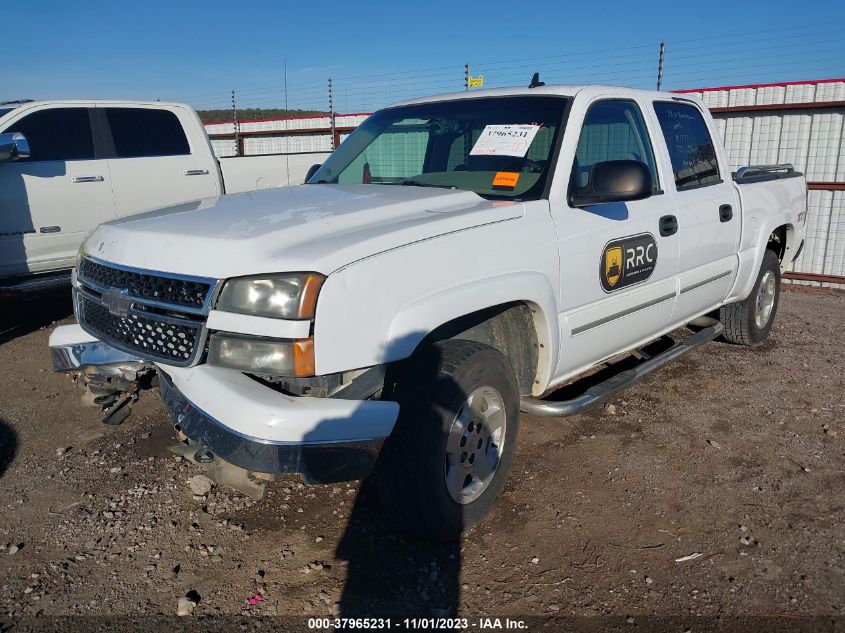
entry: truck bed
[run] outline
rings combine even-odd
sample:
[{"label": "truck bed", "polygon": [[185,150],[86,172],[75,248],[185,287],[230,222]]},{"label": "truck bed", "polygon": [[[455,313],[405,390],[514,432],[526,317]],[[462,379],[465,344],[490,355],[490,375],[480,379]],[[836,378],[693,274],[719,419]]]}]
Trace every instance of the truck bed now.
[{"label": "truck bed", "polygon": [[[740,247],[740,251],[752,248],[756,245],[760,228],[768,217],[775,215],[797,216],[800,220],[806,218],[807,190],[805,177],[801,172],[795,171],[791,164],[778,165],[750,166],[740,168],[734,174],[734,181],[740,197],[743,221]],[[792,257],[794,257],[800,245],[794,243]],[[791,258],[783,264],[788,265]]]}]

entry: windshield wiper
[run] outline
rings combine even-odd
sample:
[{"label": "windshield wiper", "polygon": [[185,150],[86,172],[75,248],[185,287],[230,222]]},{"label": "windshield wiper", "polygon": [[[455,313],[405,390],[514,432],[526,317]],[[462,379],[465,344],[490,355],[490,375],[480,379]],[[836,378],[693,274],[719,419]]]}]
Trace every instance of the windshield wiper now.
[{"label": "windshield wiper", "polygon": [[440,185],[428,183],[423,183],[416,180],[410,179],[402,180],[399,184],[408,186],[427,187],[441,188],[452,189],[456,189],[456,186]]}]

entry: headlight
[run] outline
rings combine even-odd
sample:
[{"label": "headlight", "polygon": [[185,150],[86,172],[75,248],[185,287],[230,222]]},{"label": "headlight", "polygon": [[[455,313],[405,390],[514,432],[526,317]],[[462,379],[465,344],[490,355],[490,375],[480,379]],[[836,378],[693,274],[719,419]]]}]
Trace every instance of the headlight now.
[{"label": "headlight", "polygon": [[208,364],[224,367],[257,374],[301,377],[314,375],[314,351],[312,339],[295,340],[276,340],[252,337],[242,335],[215,333],[209,338]]},{"label": "headlight", "polygon": [[310,319],[314,317],[318,293],[325,279],[323,275],[315,273],[286,274],[236,278],[226,281],[215,306],[218,310],[265,317],[295,319]]}]

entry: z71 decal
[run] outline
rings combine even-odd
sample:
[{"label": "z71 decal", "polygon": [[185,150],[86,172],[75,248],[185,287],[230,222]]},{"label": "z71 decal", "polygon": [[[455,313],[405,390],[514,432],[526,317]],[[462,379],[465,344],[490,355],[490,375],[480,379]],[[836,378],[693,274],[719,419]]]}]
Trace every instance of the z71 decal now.
[{"label": "z71 decal", "polygon": [[651,276],[656,265],[658,253],[657,245],[653,236],[647,232],[638,235],[617,239],[610,242],[605,246],[600,263],[600,278],[603,289],[608,293],[646,280]]}]

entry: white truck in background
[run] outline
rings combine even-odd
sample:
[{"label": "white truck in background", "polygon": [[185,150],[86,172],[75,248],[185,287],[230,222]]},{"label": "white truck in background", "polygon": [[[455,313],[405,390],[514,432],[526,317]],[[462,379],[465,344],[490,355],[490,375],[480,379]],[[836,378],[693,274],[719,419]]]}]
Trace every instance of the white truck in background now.
[{"label": "white truck in background", "polygon": [[[447,94],[393,105],[370,116],[302,186],[213,199],[103,224],[83,243],[73,279],[77,325],[58,327],[49,340],[56,370],[83,373],[110,419],[120,420],[141,376],[156,371],[165,405],[188,454],[248,493],[256,492],[248,477],[300,473],[309,483],[357,479],[374,471],[386,510],[408,531],[448,539],[484,517],[503,487],[515,452],[521,411],[536,415],[574,415],[684,353],[718,337],[752,346],[768,337],[777,311],[781,271],[801,252],[806,224],[806,182],[790,165],[748,166],[732,174],[709,112],[699,99],[608,86],[546,86],[535,80],[530,87]],[[610,376],[569,399],[554,398],[554,389],[602,366]],[[650,345],[684,324],[695,330],[668,347]],[[616,360],[632,354],[643,361],[628,370]]]},{"label": "white truck in background", "polygon": [[277,161],[247,158],[217,160],[198,114],[189,105],[174,103],[116,101],[23,101],[0,105],[0,295],[67,284],[80,245],[85,236],[99,224],[154,209],[232,193],[286,185],[288,171]]}]

